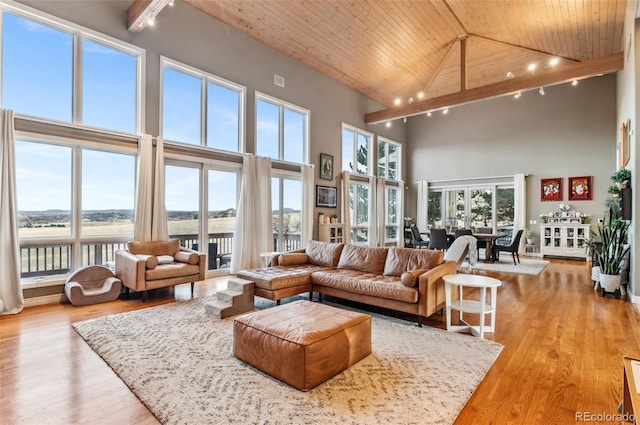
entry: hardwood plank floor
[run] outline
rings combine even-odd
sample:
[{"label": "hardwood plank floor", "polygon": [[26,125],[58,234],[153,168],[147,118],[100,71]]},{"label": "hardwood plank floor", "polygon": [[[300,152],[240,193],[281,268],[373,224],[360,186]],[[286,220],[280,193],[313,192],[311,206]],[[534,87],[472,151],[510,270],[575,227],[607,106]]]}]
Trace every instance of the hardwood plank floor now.
[{"label": "hardwood plank floor", "polygon": [[[640,356],[640,311],[626,300],[617,300],[593,291],[590,279],[590,265],[579,261],[554,260],[539,276],[486,273],[503,281],[503,286],[498,289],[497,330],[486,337],[504,345],[504,349],[457,419],[456,424],[564,424],[576,422],[576,412],[590,412],[594,414],[615,414],[621,397],[623,355]],[[190,297],[188,285],[180,285],[174,291],[166,290],[144,303],[137,299],[124,300],[84,307],[59,304],[27,308],[20,315],[0,317],[0,422],[4,424],[155,424],[157,420],[113,372],[84,342],[68,324],[72,322],[154,306]],[[226,285],[226,278],[197,283],[195,296],[203,297]],[[444,328],[444,317],[436,314],[427,320],[427,325]]]}]

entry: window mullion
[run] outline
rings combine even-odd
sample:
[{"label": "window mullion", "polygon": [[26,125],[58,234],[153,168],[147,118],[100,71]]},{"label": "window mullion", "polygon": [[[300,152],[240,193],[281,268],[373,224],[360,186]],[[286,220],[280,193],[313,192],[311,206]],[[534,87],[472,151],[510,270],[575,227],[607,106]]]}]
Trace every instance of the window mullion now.
[{"label": "window mullion", "polygon": [[79,33],[73,33],[73,60],[72,91],[72,122],[76,124],[82,124],[83,120],[82,107],[83,92],[82,75],[82,63],[83,59],[82,52],[82,45],[83,39]]},{"label": "window mullion", "polygon": [[206,78],[201,78],[201,115],[200,144],[203,146],[207,146],[207,119],[208,97],[207,82]]},{"label": "window mullion", "polygon": [[278,140],[279,145],[278,150],[278,155],[280,160],[284,160],[284,105],[279,105],[279,107]]},{"label": "window mullion", "polygon": [[73,269],[77,269],[82,266],[82,246],[81,242],[82,216],[82,148],[78,146],[74,146],[72,150],[72,186],[71,217],[71,221],[72,251],[73,260],[71,265]]}]

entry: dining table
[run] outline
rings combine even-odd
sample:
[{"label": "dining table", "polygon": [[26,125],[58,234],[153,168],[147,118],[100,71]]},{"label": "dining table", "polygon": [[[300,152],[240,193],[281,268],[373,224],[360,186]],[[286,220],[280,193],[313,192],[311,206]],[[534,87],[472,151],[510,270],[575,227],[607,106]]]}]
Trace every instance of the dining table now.
[{"label": "dining table", "polygon": [[[472,233],[471,236],[475,237],[479,241],[486,242],[485,255],[485,262],[493,262],[494,260],[492,254],[492,248],[496,240],[505,236],[505,233]],[[447,233],[447,239],[449,242],[449,244],[452,243],[455,238],[455,233]],[[431,232],[424,232],[423,234],[429,235]]]}]

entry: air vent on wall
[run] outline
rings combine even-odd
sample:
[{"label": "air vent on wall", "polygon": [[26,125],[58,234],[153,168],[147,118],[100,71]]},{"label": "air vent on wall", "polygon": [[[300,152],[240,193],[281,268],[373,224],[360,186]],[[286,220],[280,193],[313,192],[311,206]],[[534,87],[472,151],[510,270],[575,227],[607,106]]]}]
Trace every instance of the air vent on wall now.
[{"label": "air vent on wall", "polygon": [[285,88],[285,81],[284,77],[274,74],[274,84],[277,86]]}]

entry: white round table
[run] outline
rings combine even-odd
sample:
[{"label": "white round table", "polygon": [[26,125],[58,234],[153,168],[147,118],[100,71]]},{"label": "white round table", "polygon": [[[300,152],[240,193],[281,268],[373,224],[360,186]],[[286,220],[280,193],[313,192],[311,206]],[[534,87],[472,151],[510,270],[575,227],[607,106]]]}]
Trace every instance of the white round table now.
[{"label": "white round table", "polygon": [[[485,332],[494,332],[495,328],[495,319],[497,295],[497,287],[501,285],[501,281],[497,279],[485,276],[468,274],[451,274],[443,277],[445,285],[446,321],[447,330],[455,332],[465,331],[469,330],[474,335],[483,338]],[[480,300],[467,300],[463,299],[463,287],[471,287],[480,289]],[[463,320],[463,313],[479,314],[479,326],[470,325]],[[456,309],[459,313],[459,320],[461,324],[456,326],[451,325],[451,311]],[[459,296],[457,300],[452,300],[451,288],[452,284],[458,286],[459,290]],[[490,313],[490,326],[485,326],[485,315]],[[487,303],[486,292],[487,288],[492,289],[488,305]]]}]

